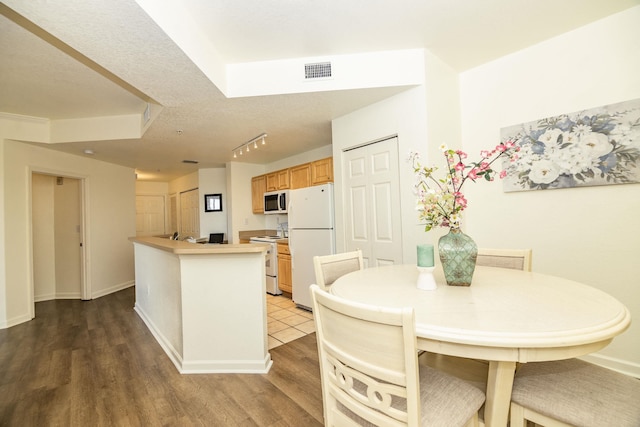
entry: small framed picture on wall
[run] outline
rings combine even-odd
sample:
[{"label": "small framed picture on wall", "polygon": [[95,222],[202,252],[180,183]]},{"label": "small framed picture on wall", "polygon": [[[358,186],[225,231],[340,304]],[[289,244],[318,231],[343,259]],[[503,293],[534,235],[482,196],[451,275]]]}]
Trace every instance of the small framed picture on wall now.
[{"label": "small framed picture on wall", "polygon": [[208,194],[204,196],[205,198],[205,212],[211,212],[222,211],[222,199],[221,194]]}]

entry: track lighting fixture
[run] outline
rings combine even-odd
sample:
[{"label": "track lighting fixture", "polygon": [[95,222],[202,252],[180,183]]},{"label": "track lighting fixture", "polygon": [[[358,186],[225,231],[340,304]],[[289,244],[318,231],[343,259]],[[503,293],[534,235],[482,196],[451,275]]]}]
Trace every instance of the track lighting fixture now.
[{"label": "track lighting fixture", "polygon": [[257,151],[258,147],[257,141],[261,139],[261,145],[265,145],[266,143],[265,139],[267,136],[266,132],[240,145],[232,150],[233,154],[233,158],[237,158],[238,155],[243,156],[243,151],[250,152],[251,146],[253,143],[253,149]]}]

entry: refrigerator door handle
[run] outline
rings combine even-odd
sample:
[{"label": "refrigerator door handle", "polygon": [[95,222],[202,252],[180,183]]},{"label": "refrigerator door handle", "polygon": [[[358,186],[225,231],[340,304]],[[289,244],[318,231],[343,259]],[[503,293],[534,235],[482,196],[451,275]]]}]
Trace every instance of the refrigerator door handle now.
[{"label": "refrigerator door handle", "polygon": [[291,268],[293,271],[295,262],[294,259],[295,247],[292,237],[291,239],[291,234],[289,231],[288,244],[290,254],[291,262]]}]

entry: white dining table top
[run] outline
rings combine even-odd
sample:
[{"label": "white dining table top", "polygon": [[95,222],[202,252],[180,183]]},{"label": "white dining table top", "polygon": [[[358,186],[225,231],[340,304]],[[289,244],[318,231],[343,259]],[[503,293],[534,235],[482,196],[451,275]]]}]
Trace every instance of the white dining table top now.
[{"label": "white dining table top", "polygon": [[438,289],[428,291],[416,288],[418,273],[416,265],[394,265],[366,269],[350,273],[338,279],[331,287],[331,293],[350,300],[373,305],[399,307],[415,307],[416,333],[419,338],[476,346],[522,348],[567,347],[608,341],[629,327],[631,319],[628,309],[615,298],[600,290],[574,281],[548,275],[501,268],[477,266],[470,287],[447,286],[439,266],[434,272]]}]

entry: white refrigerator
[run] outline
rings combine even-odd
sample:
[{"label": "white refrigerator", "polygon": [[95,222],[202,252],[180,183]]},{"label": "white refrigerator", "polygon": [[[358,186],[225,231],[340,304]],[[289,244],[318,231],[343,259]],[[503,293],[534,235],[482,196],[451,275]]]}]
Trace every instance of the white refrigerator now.
[{"label": "white refrigerator", "polygon": [[297,189],[289,191],[288,218],[289,233],[288,237],[291,256],[292,280],[292,298],[296,305],[310,310],[312,305],[309,286],[315,282],[315,275],[313,257],[331,254],[335,253],[334,204],[333,183]]}]

